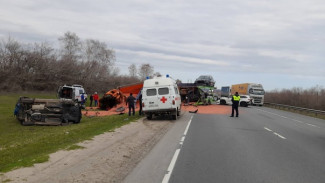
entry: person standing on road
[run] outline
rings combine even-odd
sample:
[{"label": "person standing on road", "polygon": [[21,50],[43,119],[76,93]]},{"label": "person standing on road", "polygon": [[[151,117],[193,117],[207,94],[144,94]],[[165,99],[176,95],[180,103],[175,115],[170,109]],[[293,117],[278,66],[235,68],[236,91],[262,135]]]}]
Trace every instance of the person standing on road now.
[{"label": "person standing on road", "polygon": [[95,103],[95,107],[98,107],[98,103],[99,97],[96,91],[93,97]]},{"label": "person standing on road", "polygon": [[237,118],[239,114],[238,111],[238,107],[240,99],[240,95],[239,97],[238,92],[236,92],[235,95],[232,96],[232,113],[230,117],[234,117],[234,110],[236,110],[236,116]]},{"label": "person standing on road", "polygon": [[137,99],[134,98],[132,93],[129,94],[131,95],[127,98],[126,102],[126,106],[127,104],[129,108],[129,116],[131,116],[131,110],[132,108],[133,115],[134,117],[135,113],[135,100]]}]

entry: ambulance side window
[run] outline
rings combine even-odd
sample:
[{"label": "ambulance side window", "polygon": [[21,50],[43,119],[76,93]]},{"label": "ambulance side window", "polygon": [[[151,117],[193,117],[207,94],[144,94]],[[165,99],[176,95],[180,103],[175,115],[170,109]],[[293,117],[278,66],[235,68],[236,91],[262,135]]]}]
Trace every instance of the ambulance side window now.
[{"label": "ambulance side window", "polygon": [[149,96],[153,96],[157,95],[157,90],[155,89],[147,89],[146,91],[146,95]]},{"label": "ambulance side window", "polygon": [[169,88],[165,87],[166,88],[159,88],[158,90],[158,94],[161,95],[165,95],[169,94]]},{"label": "ambulance side window", "polygon": [[178,88],[176,86],[175,89],[175,94],[179,94]]}]

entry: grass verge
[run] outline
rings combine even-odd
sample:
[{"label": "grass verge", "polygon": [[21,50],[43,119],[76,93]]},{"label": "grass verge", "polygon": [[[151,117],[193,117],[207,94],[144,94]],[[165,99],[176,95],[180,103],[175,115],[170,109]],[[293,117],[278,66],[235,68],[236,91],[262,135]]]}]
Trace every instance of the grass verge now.
[{"label": "grass verge", "polygon": [[[0,172],[6,172],[21,167],[26,167],[31,166],[37,163],[48,161],[49,157],[49,154],[53,153],[61,149],[70,150],[77,149],[82,147],[74,144],[91,139],[95,136],[107,132],[141,118],[138,116],[130,117],[126,115],[119,115],[100,117],[92,117],[94,118],[83,117],[81,123],[65,126],[22,126],[19,122],[13,115],[15,104],[20,95],[16,94],[2,94],[0,97],[0,150]],[[41,94],[37,95],[29,94],[24,96],[35,98],[56,98],[54,94]]]}]

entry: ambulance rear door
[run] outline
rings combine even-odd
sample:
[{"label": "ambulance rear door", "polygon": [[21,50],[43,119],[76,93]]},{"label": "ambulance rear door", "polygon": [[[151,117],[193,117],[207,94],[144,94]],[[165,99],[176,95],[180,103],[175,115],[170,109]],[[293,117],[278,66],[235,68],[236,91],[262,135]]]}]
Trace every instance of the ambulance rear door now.
[{"label": "ambulance rear door", "polygon": [[158,101],[158,92],[156,87],[150,87],[146,88],[143,88],[142,95],[143,95],[142,99],[143,105],[144,103],[143,111],[149,111],[158,110],[159,106]]},{"label": "ambulance rear door", "polygon": [[160,86],[156,89],[158,89],[158,98],[159,108],[160,110],[169,109],[173,108],[173,101],[174,99],[172,95],[174,94],[173,89],[171,86]]}]

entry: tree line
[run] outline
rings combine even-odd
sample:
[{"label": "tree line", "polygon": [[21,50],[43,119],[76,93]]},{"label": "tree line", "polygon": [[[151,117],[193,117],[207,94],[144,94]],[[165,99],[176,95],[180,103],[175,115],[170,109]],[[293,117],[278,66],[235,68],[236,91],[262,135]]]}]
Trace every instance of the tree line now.
[{"label": "tree line", "polygon": [[297,87],[290,89],[274,90],[270,91],[265,94],[265,101],[267,102],[281,104],[314,109],[321,110],[325,110],[325,89],[319,86],[315,86],[308,89],[305,89]]},{"label": "tree line", "polygon": [[119,74],[119,70],[115,65],[115,50],[108,48],[107,43],[92,39],[81,40],[75,33],[67,32],[64,35],[58,38],[59,48],[55,48],[50,44],[46,42],[29,44],[24,44],[10,37],[0,42],[0,90],[9,92],[32,91],[56,91],[58,87],[64,84],[79,84],[83,85],[88,93],[95,92],[104,92],[122,85],[140,82],[147,76],[152,76],[159,73],[154,73],[154,69],[152,65],[148,64],[142,64],[137,68],[135,64],[131,64],[129,68],[130,75],[123,75]]}]

